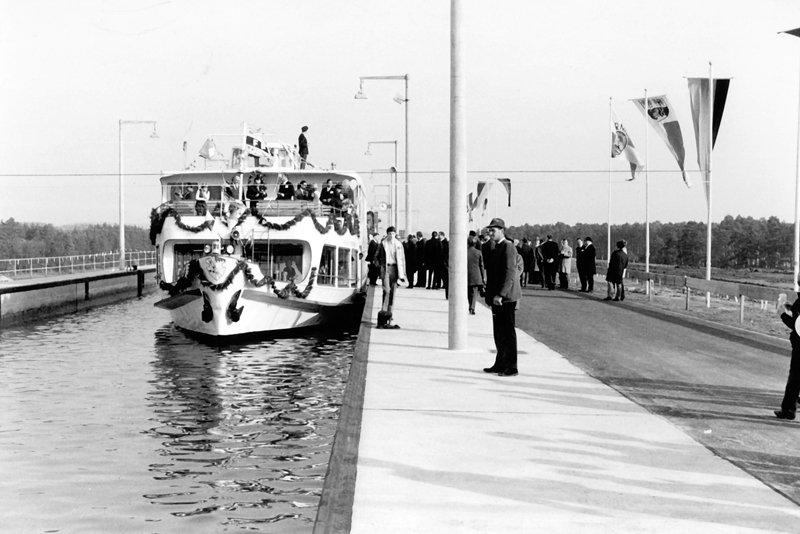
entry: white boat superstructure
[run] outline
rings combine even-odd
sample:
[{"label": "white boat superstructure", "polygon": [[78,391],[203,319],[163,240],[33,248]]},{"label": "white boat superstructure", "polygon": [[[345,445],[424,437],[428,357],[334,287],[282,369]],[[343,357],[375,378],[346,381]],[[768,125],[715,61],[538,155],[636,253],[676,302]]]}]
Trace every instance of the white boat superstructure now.
[{"label": "white boat superstructure", "polygon": [[[157,249],[157,277],[169,295],[155,306],[169,310],[176,327],[207,336],[233,336],[306,327],[341,319],[363,296],[366,286],[366,268],[363,260],[367,241],[364,187],[358,174],[302,167],[298,153],[288,144],[263,142],[257,134],[247,131],[220,168],[186,170],[161,177],[162,204],[151,212],[151,237]],[[207,141],[203,148],[211,161],[214,155]]]}]

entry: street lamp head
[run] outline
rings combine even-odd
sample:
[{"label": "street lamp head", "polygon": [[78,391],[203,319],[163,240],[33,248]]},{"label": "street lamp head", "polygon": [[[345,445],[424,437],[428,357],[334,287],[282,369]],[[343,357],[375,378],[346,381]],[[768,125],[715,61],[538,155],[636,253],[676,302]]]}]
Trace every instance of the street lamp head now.
[{"label": "street lamp head", "polygon": [[359,90],[356,94],[354,98],[357,99],[367,99],[367,97],[363,92],[362,90]]},{"label": "street lamp head", "polygon": [[156,123],[153,123],[153,131],[150,136],[150,137],[155,139],[159,138],[159,135],[157,134],[156,127]]},{"label": "street lamp head", "polygon": [[405,103],[406,101],[400,94],[396,94],[394,98],[393,99],[396,103],[401,104]]},{"label": "street lamp head", "polygon": [[369,148],[364,154],[365,155],[370,156],[372,155],[370,151],[369,152]]}]

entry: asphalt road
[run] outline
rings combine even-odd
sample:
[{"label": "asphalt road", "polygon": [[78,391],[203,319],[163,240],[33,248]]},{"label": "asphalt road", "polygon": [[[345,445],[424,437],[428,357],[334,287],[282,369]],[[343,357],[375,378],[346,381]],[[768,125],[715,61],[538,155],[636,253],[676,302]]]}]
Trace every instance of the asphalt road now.
[{"label": "asphalt road", "polygon": [[[788,343],[768,341],[751,334],[739,334],[704,322],[653,310],[644,301],[603,302],[605,287],[597,288],[591,296],[575,291],[547,290],[523,288],[523,298],[517,316],[517,326],[562,355],[586,372],[650,411],[664,417],[719,456],[727,459],[796,503],[800,505],[800,418],[794,422],[779,421],[772,411],[779,408],[788,371],[790,350]],[[520,360],[520,371],[535,373],[535,361]]]}]

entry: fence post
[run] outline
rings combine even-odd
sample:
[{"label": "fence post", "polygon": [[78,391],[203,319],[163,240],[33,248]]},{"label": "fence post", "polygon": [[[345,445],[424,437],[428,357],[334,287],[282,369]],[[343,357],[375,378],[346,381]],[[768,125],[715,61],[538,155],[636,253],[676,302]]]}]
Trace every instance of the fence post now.
[{"label": "fence post", "polygon": [[649,279],[647,281],[648,297],[648,301],[652,302],[653,298],[653,281]]},{"label": "fence post", "polygon": [[691,289],[688,285],[686,279],[686,277],[684,277],[684,281],[686,292],[686,298],[685,309],[688,311],[690,308],[690,297]]},{"label": "fence post", "polygon": [[744,312],[746,296],[744,295],[739,295],[740,299],[739,321],[741,325],[744,321]]}]

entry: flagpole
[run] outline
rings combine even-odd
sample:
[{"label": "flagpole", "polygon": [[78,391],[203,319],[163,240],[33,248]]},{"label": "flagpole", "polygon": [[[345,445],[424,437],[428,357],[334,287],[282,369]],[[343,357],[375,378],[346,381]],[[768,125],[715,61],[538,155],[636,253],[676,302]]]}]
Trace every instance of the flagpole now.
[{"label": "flagpole", "polygon": [[[708,103],[709,109],[708,152],[707,169],[706,173],[708,198],[707,206],[708,210],[707,219],[707,242],[706,265],[706,280],[711,280],[711,254],[712,232],[712,164],[713,142],[714,98],[712,68],[712,63],[709,61],[709,84],[708,95],[709,99]],[[706,291],[706,306],[710,309],[710,292]]]},{"label": "flagpole", "polygon": [[800,275],[800,103],[798,109],[798,137],[797,141],[798,145],[796,167],[796,191],[795,214],[794,245],[794,258],[793,263],[794,269],[794,275],[793,288],[796,293],[800,290],[800,282],[797,280]]},{"label": "flagpole", "polygon": [[[613,156],[611,151],[609,151],[609,164],[608,187],[607,218],[607,250],[606,261],[610,260],[611,248],[611,192],[612,170],[612,162]],[[609,124],[613,123],[612,112],[612,97],[609,97]],[[612,141],[612,151],[613,149],[613,139]]]},{"label": "flagpole", "polygon": [[[646,260],[646,273],[650,272],[649,266],[650,258],[650,240],[649,217],[649,154],[648,117],[649,103],[648,105],[647,89],[645,89],[645,111],[644,115],[645,121],[646,143],[645,185],[646,193],[646,246],[645,258]],[[647,288],[647,292],[649,295],[649,282]]]}]

